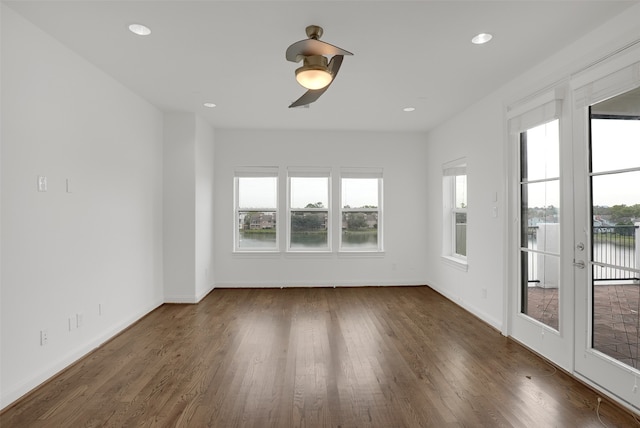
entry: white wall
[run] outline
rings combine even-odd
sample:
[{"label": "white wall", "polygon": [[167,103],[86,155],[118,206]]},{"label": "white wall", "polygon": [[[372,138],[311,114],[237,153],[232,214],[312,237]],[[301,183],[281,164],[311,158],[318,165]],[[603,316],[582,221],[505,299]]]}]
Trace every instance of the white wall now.
[{"label": "white wall", "polygon": [[187,303],[196,303],[213,288],[213,198],[214,136],[212,127],[194,113],[173,112],[164,114],[164,168],[163,172],[164,190],[163,208],[164,212],[164,289],[166,302]]},{"label": "white wall", "polygon": [[214,216],[214,132],[210,125],[201,118],[196,116],[195,149],[195,243],[196,248],[195,269],[195,295],[197,302],[212,290],[214,284],[213,280],[214,276],[214,236],[213,232]]},{"label": "white wall", "polygon": [[163,228],[164,278],[164,293],[166,301],[175,302],[193,302],[195,293],[195,272],[194,268],[195,252],[195,164],[195,115],[188,113],[165,113],[164,118],[164,160],[163,177],[164,193],[163,204],[164,224]]},{"label": "white wall", "polygon": [[[426,273],[427,223],[431,220],[427,215],[425,149],[425,135],[417,133],[327,132],[222,130],[216,131],[215,160],[215,267],[217,287],[319,286],[424,284]],[[236,224],[233,214],[233,182],[234,168],[242,166],[278,166],[284,171],[288,166],[329,167],[333,169],[333,179],[338,180],[339,167],[382,167],[384,171],[384,254],[377,256],[340,255],[336,253],[311,255],[299,254],[253,255],[233,254],[233,230]]]},{"label": "white wall", "polygon": [[[2,57],[2,165],[2,225],[0,408],[5,406],[162,303],[162,114],[149,104],[2,5],[1,53]],[[83,325],[69,332],[68,317],[83,314]],[[48,176],[48,192],[35,191],[38,175]],[[40,332],[48,330],[48,345],[40,346]],[[66,190],[66,179],[70,181],[70,194]]]},{"label": "white wall", "polygon": [[[469,109],[464,115],[441,126],[428,135],[426,163],[428,189],[425,194],[430,202],[426,216],[429,220],[427,235],[434,238],[428,240],[426,282],[432,287],[492,325],[499,328],[502,322],[503,277],[503,216],[501,212],[504,205],[504,188],[502,168],[503,157],[502,148],[502,105],[496,98],[489,98]],[[443,222],[442,203],[443,199],[442,172],[444,164],[466,156],[468,180],[467,272],[461,271],[442,260]],[[498,210],[498,217],[493,217],[493,206]],[[486,288],[486,298],[481,292]]]}]

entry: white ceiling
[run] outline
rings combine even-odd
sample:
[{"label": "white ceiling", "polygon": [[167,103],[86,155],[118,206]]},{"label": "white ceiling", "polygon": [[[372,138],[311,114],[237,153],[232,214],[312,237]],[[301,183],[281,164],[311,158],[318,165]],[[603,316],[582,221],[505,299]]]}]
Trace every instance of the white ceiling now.
[{"label": "white ceiling", "polygon": [[[193,111],[204,117],[216,128],[426,131],[494,90],[638,1],[591,0],[587,1],[479,1],[252,1],[48,1],[5,1],[9,6],[67,46],[164,111]],[[305,26],[316,23],[324,28],[322,40],[353,52],[354,56],[347,56],[334,83],[322,97],[308,108],[288,109],[288,105],[305,92],[295,81],[294,70],[299,65],[285,61],[285,50],[291,43],[306,38]],[[142,23],[153,29],[149,37],[135,36],[126,29],[129,23]],[[469,42],[479,32],[490,32],[495,36],[491,43],[479,47]],[[216,109],[206,109],[202,104],[208,101],[217,103]],[[415,106],[415,112],[404,113],[402,107]]]}]

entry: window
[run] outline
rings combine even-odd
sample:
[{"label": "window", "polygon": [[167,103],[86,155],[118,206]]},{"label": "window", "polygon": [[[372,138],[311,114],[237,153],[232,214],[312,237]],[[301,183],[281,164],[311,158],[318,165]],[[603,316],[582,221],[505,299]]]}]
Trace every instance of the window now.
[{"label": "window", "polygon": [[278,251],[278,213],[277,206],[278,194],[277,190],[278,184],[277,172],[267,170],[256,172],[237,172],[235,178],[235,251]]},{"label": "window", "polygon": [[298,172],[289,171],[289,182],[288,245],[289,251],[330,251],[329,225],[330,221],[329,211],[330,207],[330,181],[329,172],[312,172],[308,171]]},{"label": "window", "polygon": [[[383,181],[381,168],[357,168],[341,169],[339,186],[332,184],[332,168],[288,167],[285,176],[279,168],[261,168],[245,167],[236,171],[234,178],[234,252],[280,252],[283,245],[288,253],[330,252],[337,247],[340,252],[383,252],[382,217],[382,207]],[[280,228],[280,217],[278,208],[285,210],[281,220],[285,229]],[[278,183],[279,176],[286,180],[286,187]],[[339,203],[340,210],[334,209]],[[280,234],[284,229],[285,237]]]},{"label": "window", "polygon": [[382,251],[382,229],[381,225],[382,209],[382,171],[344,171],[341,178],[341,228],[340,251]]},{"label": "window", "polygon": [[456,175],[453,180],[455,199],[455,203],[452,212],[454,224],[453,233],[453,255],[456,256],[466,258],[467,254],[466,246],[467,226],[467,175]]},{"label": "window", "polygon": [[443,256],[446,261],[450,261],[466,270],[467,260],[467,209],[468,205],[467,196],[467,184],[466,159],[460,159],[443,165]]}]

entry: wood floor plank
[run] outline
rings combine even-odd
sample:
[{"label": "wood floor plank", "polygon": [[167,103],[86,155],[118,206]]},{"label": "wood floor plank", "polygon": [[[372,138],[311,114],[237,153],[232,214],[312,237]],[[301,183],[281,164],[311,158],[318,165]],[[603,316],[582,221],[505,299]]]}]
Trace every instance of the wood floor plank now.
[{"label": "wood floor plank", "polygon": [[[216,289],[198,305],[164,305],[0,414],[0,427],[66,427],[134,426],[151,427],[431,427],[547,427],[562,426],[601,427],[595,412],[597,394],[427,287],[392,287],[384,288]],[[639,426],[630,414],[604,399],[599,412],[608,427]]]}]

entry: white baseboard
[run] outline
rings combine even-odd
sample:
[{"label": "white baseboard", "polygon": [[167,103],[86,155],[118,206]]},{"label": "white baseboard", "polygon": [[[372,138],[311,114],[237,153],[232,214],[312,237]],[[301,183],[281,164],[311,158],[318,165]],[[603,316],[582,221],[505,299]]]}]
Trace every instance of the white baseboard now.
[{"label": "white baseboard", "polygon": [[215,288],[295,288],[316,287],[323,288],[346,287],[359,287],[400,286],[422,286],[426,285],[423,280],[383,281],[370,282],[356,281],[311,281],[307,280],[295,281],[288,280],[286,281],[262,281],[258,282],[234,281],[229,281],[216,283]]},{"label": "white baseboard", "polygon": [[173,304],[195,304],[199,302],[199,299],[194,295],[165,295],[164,303]]},{"label": "white baseboard", "polygon": [[199,302],[207,296],[215,287],[212,283],[209,287],[208,287],[203,291],[197,295],[196,296],[197,302]]},{"label": "white baseboard", "polygon": [[451,294],[444,288],[433,282],[427,281],[427,285],[435,291],[452,302],[456,304],[480,319],[495,328],[502,333],[502,321],[498,320],[484,312],[468,304],[463,300],[459,297]]}]

